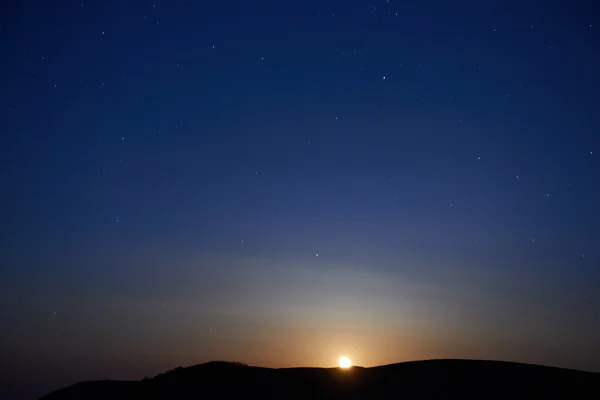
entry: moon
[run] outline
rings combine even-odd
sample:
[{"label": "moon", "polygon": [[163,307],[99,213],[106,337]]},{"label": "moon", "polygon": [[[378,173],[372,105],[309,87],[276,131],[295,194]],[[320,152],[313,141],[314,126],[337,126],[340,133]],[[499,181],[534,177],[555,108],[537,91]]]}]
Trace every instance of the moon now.
[{"label": "moon", "polygon": [[348,357],[344,356],[342,356],[341,358],[340,356],[338,363],[339,363],[339,367],[345,369],[349,368],[352,366],[352,362],[351,361]]}]

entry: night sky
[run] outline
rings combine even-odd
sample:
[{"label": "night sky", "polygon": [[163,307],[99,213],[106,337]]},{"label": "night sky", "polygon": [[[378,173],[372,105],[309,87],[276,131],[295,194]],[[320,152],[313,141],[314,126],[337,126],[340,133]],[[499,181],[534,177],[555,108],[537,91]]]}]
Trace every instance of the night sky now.
[{"label": "night sky", "polygon": [[219,359],[271,367],[334,365],[342,353],[364,366],[420,359],[453,357],[510,360],[600,371],[600,6],[596,1],[528,0],[450,1],[419,0],[189,1],[55,1],[4,1],[0,7],[0,227],[0,360],[3,383],[40,393],[85,379],[140,379],[169,369]]}]

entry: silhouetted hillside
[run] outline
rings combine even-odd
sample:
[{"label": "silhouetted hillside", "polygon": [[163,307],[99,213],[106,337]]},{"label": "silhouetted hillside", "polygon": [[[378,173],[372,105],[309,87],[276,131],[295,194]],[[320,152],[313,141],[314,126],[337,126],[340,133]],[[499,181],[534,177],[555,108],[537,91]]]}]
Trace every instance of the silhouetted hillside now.
[{"label": "silhouetted hillside", "polygon": [[600,374],[572,370],[506,362],[463,360],[430,360],[402,363],[368,368],[356,367],[346,370],[335,368],[296,368],[274,369],[247,366],[238,363],[212,362],[185,368],[178,368],[142,381],[106,381],[84,382],[56,391],[44,397],[44,400],[88,399],[183,399],[221,398],[286,399],[314,399],[318,398],[361,399],[393,398],[420,399],[536,399],[554,398],[575,399],[600,399]]}]

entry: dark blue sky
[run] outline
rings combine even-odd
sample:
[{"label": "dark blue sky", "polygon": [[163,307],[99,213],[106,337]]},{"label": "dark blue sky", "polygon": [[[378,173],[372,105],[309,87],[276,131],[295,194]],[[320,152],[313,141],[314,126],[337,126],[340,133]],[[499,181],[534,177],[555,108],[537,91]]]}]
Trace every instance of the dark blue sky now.
[{"label": "dark blue sky", "polygon": [[0,296],[3,331],[0,351],[9,362],[5,375],[40,392],[82,379],[134,378],[213,359],[230,359],[265,366],[332,365],[341,353],[364,365],[443,357],[508,359],[600,371],[600,268],[600,132],[600,7],[593,1],[254,1],[107,1],[5,1],[0,12],[1,247]]}]

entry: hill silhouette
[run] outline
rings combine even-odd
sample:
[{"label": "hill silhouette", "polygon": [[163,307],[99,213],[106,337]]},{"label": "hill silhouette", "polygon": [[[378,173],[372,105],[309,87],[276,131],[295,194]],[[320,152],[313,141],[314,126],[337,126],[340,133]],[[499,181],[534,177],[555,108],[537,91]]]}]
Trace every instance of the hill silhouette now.
[{"label": "hill silhouette", "polygon": [[508,362],[448,359],[407,362],[367,368],[355,366],[349,369],[331,368],[287,368],[277,369],[249,366],[240,363],[212,362],[184,368],[180,367],[141,381],[116,381],[108,380],[79,383],[56,391],[44,396],[43,400],[90,399],[182,399],[218,398],[289,399],[372,399],[397,398],[418,399],[487,399],[600,398],[600,374],[588,372],[526,364]]}]

